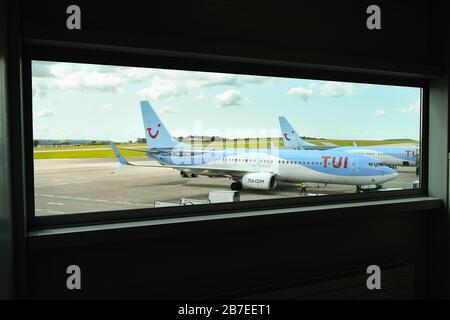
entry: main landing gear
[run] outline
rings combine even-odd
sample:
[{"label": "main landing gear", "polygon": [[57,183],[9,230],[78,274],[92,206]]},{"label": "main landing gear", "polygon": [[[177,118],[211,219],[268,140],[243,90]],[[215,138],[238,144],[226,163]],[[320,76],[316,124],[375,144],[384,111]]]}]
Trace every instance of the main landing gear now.
[{"label": "main landing gear", "polygon": [[198,174],[190,173],[191,174],[184,172],[186,171],[180,171],[180,175],[184,178],[190,178],[188,177],[194,178],[198,177]]},{"label": "main landing gear", "polygon": [[231,190],[235,191],[239,191],[242,190],[242,183],[238,181],[234,181],[233,183],[232,181],[231,187],[230,185]]}]

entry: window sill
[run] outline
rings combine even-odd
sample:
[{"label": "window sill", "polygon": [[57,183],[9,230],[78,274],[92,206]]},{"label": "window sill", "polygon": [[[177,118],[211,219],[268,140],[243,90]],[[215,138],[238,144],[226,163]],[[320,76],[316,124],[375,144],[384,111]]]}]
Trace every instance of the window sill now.
[{"label": "window sill", "polygon": [[416,197],[410,198],[370,201],[291,208],[249,211],[234,213],[173,218],[152,220],[119,222],[82,226],[51,228],[28,232],[28,242],[30,250],[38,250],[69,246],[89,245],[110,242],[129,241],[147,238],[174,236],[195,232],[212,232],[222,229],[235,230],[245,228],[250,228],[279,225],[291,225],[295,223],[303,223],[309,221],[317,221],[325,219],[359,217],[374,214],[391,214],[435,210],[440,208],[442,203],[440,199],[428,197]]}]

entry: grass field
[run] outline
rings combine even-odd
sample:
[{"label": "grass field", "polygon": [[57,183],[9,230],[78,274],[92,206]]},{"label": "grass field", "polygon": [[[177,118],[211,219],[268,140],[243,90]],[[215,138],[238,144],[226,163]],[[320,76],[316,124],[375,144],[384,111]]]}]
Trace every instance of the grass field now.
[{"label": "grass field", "polygon": [[[110,145],[84,145],[82,146],[69,146],[47,147],[38,147],[34,148],[34,159],[62,159],[85,158],[113,158],[115,157]],[[259,142],[255,139],[251,139],[247,141],[243,140],[239,140],[235,143],[234,141],[217,141],[210,143],[194,143],[193,148],[214,148],[218,149],[225,148],[263,148],[278,147],[283,145],[282,138],[278,139],[260,139]],[[410,140],[320,140],[306,140],[319,146],[325,143],[334,144],[340,146],[351,146],[354,142],[359,146],[383,145],[396,144],[410,144],[415,142]],[[124,157],[145,157],[145,153],[126,150],[120,150]],[[140,150],[146,150],[146,144],[117,144],[118,147],[132,148]]]},{"label": "grass field", "polygon": [[[110,148],[110,144],[95,144],[93,145],[83,145],[77,146],[73,145],[67,146],[59,146],[55,147],[51,146],[45,146],[35,147],[34,150],[35,152],[52,150],[52,151],[57,150],[61,150],[82,149],[91,149],[106,148]],[[145,148],[147,144],[116,144],[116,146],[122,147]]]},{"label": "grass field", "polygon": [[308,142],[319,145],[323,143],[331,143],[340,146],[352,146],[354,142],[359,146],[370,146],[379,145],[400,144],[410,144],[415,143],[415,144],[419,143],[417,141],[407,140],[307,140]]}]

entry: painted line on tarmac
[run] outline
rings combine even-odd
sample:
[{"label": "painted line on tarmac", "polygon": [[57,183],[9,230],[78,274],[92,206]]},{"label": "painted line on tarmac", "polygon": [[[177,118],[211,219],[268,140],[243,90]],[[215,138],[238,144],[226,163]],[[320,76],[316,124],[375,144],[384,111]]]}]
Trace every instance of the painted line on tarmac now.
[{"label": "painted line on tarmac", "polygon": [[115,200],[97,199],[93,199],[81,197],[59,196],[47,194],[35,194],[35,196],[52,198],[57,199],[63,199],[79,201],[95,202],[100,203],[108,203],[112,204],[129,205],[142,207],[153,207],[154,205],[155,204],[132,202]]},{"label": "painted line on tarmac", "polygon": [[63,206],[64,204],[65,203],[57,202],[49,202],[46,204],[50,205]]},{"label": "painted line on tarmac", "polygon": [[53,214],[66,214],[66,212],[57,211],[53,210],[45,209],[40,209],[36,208],[35,211],[36,212],[43,212]]}]

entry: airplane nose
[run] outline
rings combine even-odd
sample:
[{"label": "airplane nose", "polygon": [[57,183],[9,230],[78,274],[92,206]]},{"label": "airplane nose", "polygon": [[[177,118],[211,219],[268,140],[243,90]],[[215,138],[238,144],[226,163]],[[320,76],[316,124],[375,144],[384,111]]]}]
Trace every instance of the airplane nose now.
[{"label": "airplane nose", "polygon": [[393,169],[386,166],[384,167],[383,168],[383,175],[387,175],[393,177],[391,178],[395,178],[399,175],[398,172]]}]

